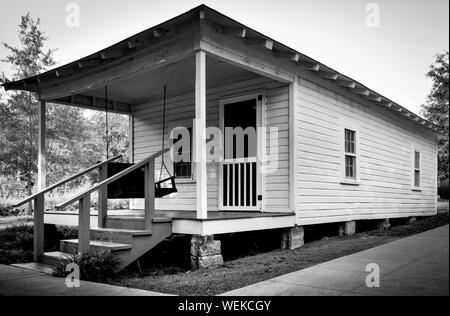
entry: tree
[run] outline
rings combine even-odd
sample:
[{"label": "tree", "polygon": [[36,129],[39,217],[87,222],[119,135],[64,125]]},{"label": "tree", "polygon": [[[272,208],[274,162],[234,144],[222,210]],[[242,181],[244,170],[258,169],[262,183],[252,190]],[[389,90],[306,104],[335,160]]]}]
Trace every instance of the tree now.
[{"label": "tree", "polygon": [[449,51],[445,53],[439,54],[436,57],[435,62],[431,65],[427,75],[433,82],[432,88],[427,99],[426,104],[422,105],[422,113],[426,119],[427,119],[439,127],[439,134],[437,138],[439,148],[439,176],[441,179],[449,177]]},{"label": "tree", "polygon": [[93,128],[91,133],[96,142],[96,153],[100,153],[102,158],[106,158],[107,140],[109,143],[109,156],[110,158],[115,156],[122,155],[124,161],[128,161],[127,157],[128,153],[127,152],[129,146],[128,127],[129,129],[128,117],[123,115],[112,113],[108,113],[108,137],[106,134],[106,114],[103,112],[96,112],[91,119],[92,123],[91,124]]},{"label": "tree", "polygon": [[[90,166],[105,157],[106,140],[105,135],[105,113],[88,114],[88,110],[57,104],[47,103],[46,112],[46,121],[47,183],[51,184]],[[17,183],[14,190],[23,192],[24,183],[28,195],[31,195],[37,172],[38,132],[38,117],[39,101],[36,95],[28,92],[14,91],[3,97],[0,93],[0,195],[8,196],[10,192],[2,192],[2,187],[7,187],[12,182]],[[17,80],[36,75],[55,65],[52,55],[54,50],[44,50],[44,44],[47,38],[39,29],[40,20],[32,18],[28,12],[27,16],[22,16],[18,34],[20,46],[16,48],[4,43],[4,47],[9,51],[9,55],[2,61],[8,63],[14,71],[12,78],[7,78],[3,75],[3,81]],[[125,154],[128,146],[128,120],[117,114],[109,114],[109,121],[110,157],[120,154]],[[79,183],[75,182],[67,186],[69,190]]]},{"label": "tree", "polygon": [[[32,93],[22,91],[12,93],[3,111],[8,111],[10,116],[3,119],[2,123],[5,127],[6,135],[1,154],[2,155],[3,173],[16,174],[22,180],[26,181],[28,192],[31,195],[33,182],[33,173],[36,169],[37,151],[37,129],[38,101]],[[39,30],[40,23],[40,19],[33,19],[28,12],[26,15],[21,17],[18,35],[20,47],[16,48],[11,46],[6,43],[2,43],[5,48],[9,51],[9,55],[2,61],[10,64],[14,72],[11,80],[17,80],[36,75],[55,65],[55,62],[52,56],[53,50],[44,51],[44,43],[47,39],[44,33]],[[3,75],[3,81],[9,80]]]},{"label": "tree", "polygon": [[[33,93],[21,91],[15,91],[8,94],[0,108],[0,129],[3,135],[0,141],[0,160],[2,175],[9,176],[26,183],[27,194],[31,195],[37,171],[38,113],[39,101]],[[87,166],[83,158],[83,142],[89,138],[84,117],[84,110],[76,108],[48,103],[46,108],[47,168],[47,179],[49,184],[60,180],[68,174],[72,174]],[[33,19],[29,13],[21,18],[18,35],[20,45],[17,49],[3,42],[4,47],[9,51],[9,55],[2,61],[10,64],[14,72],[11,78],[6,78],[3,74],[3,81],[11,80],[18,80],[41,73],[55,65],[52,55],[54,50],[44,50],[44,44],[47,38],[39,29],[40,19]]]}]

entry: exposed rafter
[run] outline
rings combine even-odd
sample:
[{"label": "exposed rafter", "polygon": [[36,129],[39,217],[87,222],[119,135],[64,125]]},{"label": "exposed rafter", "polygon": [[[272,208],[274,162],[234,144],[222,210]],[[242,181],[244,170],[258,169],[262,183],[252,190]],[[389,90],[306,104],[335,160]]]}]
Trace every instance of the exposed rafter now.
[{"label": "exposed rafter", "polygon": [[247,34],[247,30],[245,28],[227,27],[223,27],[223,33],[226,35],[235,36],[239,38],[246,38]]},{"label": "exposed rafter", "polygon": [[342,87],[353,89],[357,88],[356,87],[356,83],[351,81],[340,79],[339,78],[336,82],[336,84]]},{"label": "exposed rafter", "polygon": [[167,29],[160,27],[161,28],[153,29],[152,32],[153,38],[159,38],[163,36],[168,36],[170,35],[170,31]]},{"label": "exposed rafter", "polygon": [[325,71],[321,70],[319,72],[319,76],[323,78],[328,79],[334,81],[338,80],[339,78],[339,74]]},{"label": "exposed rafter", "polygon": [[97,59],[93,59],[91,60],[86,60],[78,62],[78,68],[82,69],[87,68],[91,68],[96,66],[100,64],[101,61]]},{"label": "exposed rafter", "polygon": [[381,103],[383,99],[382,98],[382,97],[375,95],[371,94],[366,98],[369,100],[374,102]]},{"label": "exposed rafter", "polygon": [[300,54],[290,52],[286,51],[278,50],[273,50],[274,56],[281,59],[284,59],[296,62],[299,62],[300,58]]},{"label": "exposed rafter", "polygon": [[200,20],[204,20],[205,18],[205,11],[204,10],[200,10],[199,15]]},{"label": "exposed rafter", "polygon": [[354,93],[365,96],[369,96],[370,94],[370,90],[362,88],[355,88],[353,91]]},{"label": "exposed rafter", "polygon": [[123,56],[124,54],[123,50],[119,49],[115,49],[113,50],[109,50],[101,53],[101,59],[104,60],[116,58],[119,58]]},{"label": "exposed rafter", "polygon": [[129,49],[132,49],[141,48],[145,46],[145,43],[141,40],[131,40],[127,42],[127,45]]},{"label": "exposed rafter", "polygon": [[55,76],[58,78],[69,76],[73,74],[74,72],[73,70],[69,68],[64,68],[66,69],[59,69],[55,71]]},{"label": "exposed rafter", "polygon": [[319,72],[320,68],[320,64],[316,63],[314,63],[303,61],[299,61],[298,63],[301,67],[315,72]]},{"label": "exposed rafter", "polygon": [[254,46],[258,46],[263,47],[269,50],[272,50],[273,48],[273,42],[272,40],[256,38],[245,38],[245,42],[247,45]]}]

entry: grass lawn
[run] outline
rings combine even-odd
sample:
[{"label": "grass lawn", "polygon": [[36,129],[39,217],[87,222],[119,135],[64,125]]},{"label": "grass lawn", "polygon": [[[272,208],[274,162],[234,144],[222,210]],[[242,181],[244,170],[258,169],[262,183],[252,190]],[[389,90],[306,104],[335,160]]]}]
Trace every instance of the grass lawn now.
[{"label": "grass lawn", "polygon": [[111,284],[172,294],[193,296],[202,295],[215,295],[252,284],[328,261],[400,239],[415,234],[445,225],[449,223],[449,213],[444,213],[434,217],[421,219],[411,224],[395,225],[387,232],[381,233],[376,230],[367,231],[348,238],[333,237],[307,243],[304,247],[293,251],[283,250],[277,250],[239,258],[231,261],[226,261],[224,266],[220,268],[192,271],[188,271],[177,268],[167,268],[163,269],[153,268],[145,269],[141,272],[123,272],[114,280],[109,280]]},{"label": "grass lawn", "polygon": [[23,224],[32,223],[33,221],[33,217],[28,215],[20,215],[18,216],[17,216],[0,217],[0,229],[18,225]]},{"label": "grass lawn", "polygon": [[[0,228],[0,264],[6,264],[25,263],[33,261],[33,237],[34,229],[32,223],[25,225],[16,225],[8,227]],[[77,229],[63,226],[45,225],[45,251],[54,251],[59,250],[59,241],[63,239],[77,238]]]}]

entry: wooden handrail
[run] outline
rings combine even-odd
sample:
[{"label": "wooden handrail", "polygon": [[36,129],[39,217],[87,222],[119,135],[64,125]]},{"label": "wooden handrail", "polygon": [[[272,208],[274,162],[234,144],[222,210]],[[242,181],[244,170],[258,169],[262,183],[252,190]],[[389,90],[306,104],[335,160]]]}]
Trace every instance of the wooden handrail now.
[{"label": "wooden handrail", "polygon": [[122,157],[122,155],[119,155],[99,163],[76,174],[67,178],[36,193],[28,197],[17,204],[13,206],[15,207],[19,207],[23,205],[28,202],[29,202],[46,193],[53,190],[58,187],[63,185],[92,171],[99,168],[110,162],[114,161]]},{"label": "wooden handrail", "polygon": [[124,170],[109,178],[97,184],[67,201],[56,206],[56,209],[61,209],[66,207],[77,201],[81,200],[92,193],[109,184],[138,169],[153,161],[160,156],[161,156],[168,152],[171,149],[164,149],[146,158]]}]

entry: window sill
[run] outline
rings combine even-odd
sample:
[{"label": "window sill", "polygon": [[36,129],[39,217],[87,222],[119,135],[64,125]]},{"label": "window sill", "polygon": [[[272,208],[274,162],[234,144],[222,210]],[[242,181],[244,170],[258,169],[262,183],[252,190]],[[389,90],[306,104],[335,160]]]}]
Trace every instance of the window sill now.
[{"label": "window sill", "polygon": [[346,180],[342,180],[341,179],[340,184],[345,185],[349,185],[358,186],[360,185],[360,181],[356,180],[352,180],[344,179]]},{"label": "window sill", "polygon": [[411,190],[415,192],[422,192],[422,189],[420,188],[412,188]]}]

